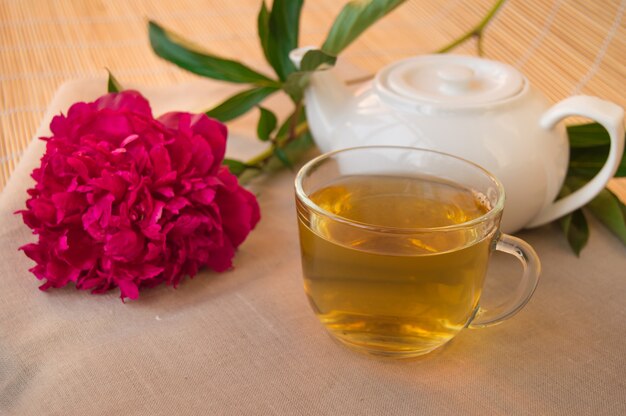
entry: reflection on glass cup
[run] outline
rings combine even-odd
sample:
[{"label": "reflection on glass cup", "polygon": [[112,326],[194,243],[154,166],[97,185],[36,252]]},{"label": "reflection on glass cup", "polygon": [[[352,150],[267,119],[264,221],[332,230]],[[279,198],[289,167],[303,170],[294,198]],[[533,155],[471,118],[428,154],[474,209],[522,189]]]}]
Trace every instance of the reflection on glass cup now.
[{"label": "reflection on glass cup", "polygon": [[[468,161],[443,153],[407,147],[372,146],[346,149],[322,155],[306,164],[297,175],[295,186],[305,291],[316,314],[330,334],[350,348],[371,354],[401,358],[422,355],[446,343],[464,328],[490,325],[508,318],[521,309],[530,298],[538,282],[540,263],[535,251],[522,240],[498,232],[504,204],[504,193],[501,183],[486,170]],[[524,265],[523,277],[516,294],[509,302],[493,310],[480,309],[479,304],[490,254],[494,249],[515,255]]]}]

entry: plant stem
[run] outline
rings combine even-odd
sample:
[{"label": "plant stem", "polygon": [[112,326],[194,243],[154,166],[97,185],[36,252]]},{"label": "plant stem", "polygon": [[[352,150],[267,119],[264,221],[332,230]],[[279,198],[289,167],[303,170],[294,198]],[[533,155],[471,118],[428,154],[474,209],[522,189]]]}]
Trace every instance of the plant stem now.
[{"label": "plant stem", "polygon": [[477,51],[478,55],[482,57],[484,53],[483,47],[483,43],[482,42],[484,37],[482,31],[475,36],[476,37],[476,41]]},{"label": "plant stem", "polygon": [[[270,147],[258,155],[251,159],[245,162],[248,165],[254,166],[261,169],[265,166],[274,155],[272,147]],[[293,129],[293,134],[291,133],[282,140],[279,138],[276,139],[276,142],[284,146],[297,138],[304,133],[308,131],[308,125],[306,121],[296,125]]]},{"label": "plant stem", "polygon": [[289,128],[288,138],[294,138],[299,136],[296,133],[296,129],[298,124],[298,120],[300,116],[300,113],[302,109],[302,100],[301,100],[296,103]]},{"label": "plant stem", "polygon": [[479,46],[479,55],[482,55],[481,37],[484,30],[499,10],[507,0],[498,0],[485,16],[475,27],[457,39],[437,50],[436,53],[444,53],[453,49],[472,38],[477,38]]}]

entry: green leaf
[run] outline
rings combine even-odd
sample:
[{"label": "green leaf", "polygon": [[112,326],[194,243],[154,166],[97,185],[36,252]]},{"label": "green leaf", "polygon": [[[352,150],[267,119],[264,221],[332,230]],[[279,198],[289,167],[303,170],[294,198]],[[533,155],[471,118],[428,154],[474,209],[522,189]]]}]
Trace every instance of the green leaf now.
[{"label": "green leaf", "polygon": [[[289,53],[298,46],[299,24],[302,6],[304,0],[274,0],[269,16],[265,17],[267,10],[263,4],[259,14],[259,36],[262,32],[265,39],[261,38],[261,42],[265,56],[268,61],[274,69],[279,78],[284,81],[290,73],[294,72],[296,68],[289,58]],[[267,31],[266,33],[265,20],[267,18]]]},{"label": "green leaf", "polygon": [[323,65],[333,65],[336,61],[336,57],[330,55],[320,50],[309,50],[304,56],[301,63],[301,70],[289,74],[286,81],[283,85],[283,89],[292,99],[296,103],[301,101],[303,97],[305,89],[310,79],[311,73]]},{"label": "green leaf", "polygon": [[586,219],[582,210],[579,209],[563,217],[559,221],[561,226],[566,236],[570,246],[577,256],[579,256],[582,249],[587,244],[589,235],[589,228]]},{"label": "green leaf", "polygon": [[291,160],[299,160],[304,153],[314,146],[314,142],[312,136],[308,130],[301,134],[298,139],[293,141],[289,143],[283,148],[290,161]]},{"label": "green leaf", "polygon": [[610,230],[626,245],[626,206],[621,202],[617,196],[607,189],[605,189],[585,206],[595,216]]},{"label": "green leaf", "polygon": [[284,149],[276,147],[273,148],[273,153],[282,164],[291,169],[293,169],[293,165],[291,161],[289,159]]},{"label": "green leaf", "polygon": [[300,65],[300,71],[313,71],[317,69],[323,65],[333,66],[335,64],[337,57],[326,53],[321,50],[309,50],[304,55]]},{"label": "green leaf", "polygon": [[[281,148],[286,156],[286,159],[290,161],[296,161],[301,159],[310,148],[314,147],[314,142],[310,133],[307,131],[300,135],[297,139],[290,142]],[[277,158],[270,161],[267,168],[269,172],[283,167],[284,163]]]},{"label": "green leaf", "polygon": [[294,115],[295,114],[291,114],[279,127],[279,128],[276,134],[277,139],[285,138],[287,135],[293,119]]},{"label": "green leaf", "polygon": [[119,82],[113,75],[109,69],[107,69],[108,74],[107,91],[110,93],[116,93],[122,91],[124,89]]},{"label": "green leaf", "polygon": [[[578,176],[583,176],[589,178],[594,177],[605,164],[609,151],[609,146],[607,145],[594,147],[576,148],[571,149],[569,165],[570,175],[574,174]],[[621,161],[615,174],[616,177],[621,177],[626,176],[626,158],[622,157]]]},{"label": "green leaf", "polygon": [[[626,207],[617,196],[607,189],[604,189],[584,207],[590,211],[597,218],[626,245]],[[583,187],[588,182],[587,178],[582,177],[568,176],[562,189],[561,194],[563,196]]]},{"label": "green leaf", "polygon": [[286,81],[283,85],[283,89],[291,98],[296,103],[301,101],[303,97],[305,89],[309,81],[311,72],[306,71],[297,71],[299,72],[294,72],[289,75]]},{"label": "green leaf", "polygon": [[269,24],[269,13],[266,5],[265,0],[261,0],[261,7],[257,19],[257,28],[259,39],[263,53],[268,61],[269,62],[270,45]]},{"label": "green leaf", "polygon": [[[296,127],[300,124],[306,122],[306,115],[303,107],[298,113],[299,114],[298,119],[294,125],[294,121],[295,113],[290,114],[288,118],[280,125],[275,135],[276,141],[279,146],[289,139],[289,131],[292,127]],[[290,142],[282,148],[288,148]],[[290,156],[288,151],[287,153],[289,157]],[[308,135],[308,129],[306,133]]]},{"label": "green leaf", "polygon": [[277,123],[277,118],[275,114],[269,110],[259,106],[260,115],[257,127],[257,134],[258,138],[262,141],[268,141],[272,132],[273,132],[276,127]]},{"label": "green leaf", "polygon": [[279,86],[277,82],[237,61],[226,59],[203,51],[171,32],[166,30],[155,22],[149,21],[149,36],[151,45],[155,53],[162,58],[169,61],[182,68],[199,75],[215,79],[236,83],[250,83],[260,86]]},{"label": "green leaf", "polygon": [[575,125],[567,126],[567,130],[570,146],[572,148],[584,148],[600,146],[610,146],[610,141],[609,134],[603,126],[597,123],[589,123],[587,124]]},{"label": "green leaf", "polygon": [[353,0],[346,4],[343,8],[335,20],[322,47],[322,50],[332,55],[337,55],[348,46],[364,31],[371,25],[390,12],[406,0]]},{"label": "green leaf", "polygon": [[[590,123],[580,125],[568,126],[567,130],[571,149],[570,156],[568,176],[581,176],[587,178],[594,177],[604,165],[610,149],[610,139],[607,131],[599,123]],[[626,176],[626,157],[622,157],[621,162],[615,175],[618,177]]]},{"label": "green leaf", "polygon": [[225,158],[222,164],[227,166],[232,174],[239,176],[244,172],[249,169],[253,169],[257,170],[260,168],[250,165],[238,160]]},{"label": "green leaf", "polygon": [[[289,130],[293,123],[294,113],[292,113],[279,127],[276,136],[277,141],[280,145],[288,136]],[[300,116],[298,122],[304,121],[305,117],[306,117],[303,110],[300,110]]]},{"label": "green leaf", "polygon": [[239,93],[229,98],[220,104],[210,110],[206,111],[206,115],[217,119],[223,122],[229,121],[245,113],[265,98],[278,90],[278,88],[272,87],[256,87]]},{"label": "green leaf", "polygon": [[[577,256],[579,256],[582,249],[588,241],[589,233],[587,222],[582,209],[579,209],[560,218],[559,222],[570,246]],[[586,184],[587,180],[583,178],[575,177],[567,177],[559,193],[559,198],[567,196]]]}]

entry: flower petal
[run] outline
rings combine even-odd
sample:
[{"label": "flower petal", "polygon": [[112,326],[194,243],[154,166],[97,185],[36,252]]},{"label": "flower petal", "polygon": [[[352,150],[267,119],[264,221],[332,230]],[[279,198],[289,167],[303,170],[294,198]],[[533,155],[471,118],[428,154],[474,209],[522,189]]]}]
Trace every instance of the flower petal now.
[{"label": "flower petal", "polygon": [[144,240],[143,236],[129,229],[124,229],[107,237],[107,240],[104,246],[104,253],[113,259],[120,261],[130,261],[137,258],[144,248]]}]

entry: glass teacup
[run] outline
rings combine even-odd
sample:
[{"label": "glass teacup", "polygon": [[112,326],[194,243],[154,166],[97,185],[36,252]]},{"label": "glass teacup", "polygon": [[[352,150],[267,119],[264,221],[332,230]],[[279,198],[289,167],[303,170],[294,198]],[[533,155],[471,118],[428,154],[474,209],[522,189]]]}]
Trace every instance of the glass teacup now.
[{"label": "glass teacup", "polygon": [[[320,156],[306,164],[297,175],[295,185],[305,291],[316,314],[330,334],[350,348],[371,354],[402,358],[425,354],[444,344],[466,327],[479,327],[501,322],[519,311],[529,300],[538,282],[540,262],[532,247],[520,239],[499,233],[499,226],[504,204],[504,191],[500,182],[483,168],[466,160],[442,153],[409,147],[371,146],[341,150]],[[515,255],[524,265],[523,277],[516,294],[510,301],[493,310],[485,311],[479,306],[490,254],[494,249]]]}]

